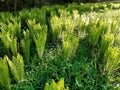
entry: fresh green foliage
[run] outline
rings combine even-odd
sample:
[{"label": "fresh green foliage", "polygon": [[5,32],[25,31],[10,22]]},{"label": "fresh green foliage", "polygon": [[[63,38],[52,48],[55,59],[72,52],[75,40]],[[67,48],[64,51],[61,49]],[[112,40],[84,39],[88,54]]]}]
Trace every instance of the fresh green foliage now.
[{"label": "fresh green foliage", "polygon": [[17,38],[15,37],[14,39],[12,36],[9,42],[10,44],[10,48],[14,56],[15,55],[16,57],[17,53]]},{"label": "fresh green foliage", "polygon": [[24,62],[29,63],[30,57],[30,40],[31,42],[30,38],[30,34],[29,30],[27,30],[23,32],[24,36],[23,40],[21,40],[21,42],[24,54],[25,59]]},{"label": "fresh green foliage", "polygon": [[37,51],[39,58],[42,58],[44,50],[47,37],[47,26],[46,25],[42,25],[38,24],[40,23],[36,24],[35,20],[28,20],[28,25],[31,32],[31,35],[35,43]]},{"label": "fresh green foliage", "polygon": [[7,61],[9,65],[12,75],[13,75],[16,82],[20,82],[19,81],[24,79],[24,64],[22,56],[21,56],[18,52],[17,57],[12,56],[14,57],[12,57],[12,61],[7,58]]},{"label": "fresh green foliage", "polygon": [[116,36],[115,41],[115,45],[120,46],[120,34],[119,32]]},{"label": "fresh green foliage", "polygon": [[[7,63],[6,58],[7,60],[7,56],[3,57],[5,58],[0,58],[0,86],[2,86],[4,88],[7,90],[11,90],[10,81],[9,72]],[[1,90],[2,88],[1,87],[0,88]]]},{"label": "fresh green foliage", "polygon": [[[62,23],[59,17],[55,16],[51,18],[51,25],[53,38],[55,40],[61,35],[62,31]],[[59,24],[58,25],[58,23],[59,23]]]},{"label": "fresh green foliage", "polygon": [[2,28],[1,29],[0,37],[2,41],[3,42],[6,49],[11,49],[12,54],[16,56],[17,54],[17,39],[21,38],[20,37],[20,33],[21,27],[20,18],[18,17],[14,17],[16,18],[10,18],[10,21],[9,19],[7,23],[9,24],[1,23]]},{"label": "fresh green foliage", "polygon": [[67,90],[69,89],[65,89],[64,84],[64,79],[61,79],[57,84],[53,79],[50,84],[46,83],[44,90]]},{"label": "fresh green foliage", "polygon": [[119,49],[118,47],[108,47],[108,49],[106,51],[104,56],[105,62],[106,66],[105,64],[105,69],[109,74],[113,74],[114,70],[116,70],[116,69],[120,62],[120,58]]},{"label": "fresh green foliage", "polygon": [[73,56],[74,56],[75,53],[78,47],[79,43],[79,38],[77,36],[69,34],[65,32],[62,39],[62,45],[63,55],[64,59],[67,59]]},{"label": "fresh green foliage", "polygon": [[101,50],[103,54],[108,48],[108,47],[113,45],[114,41],[114,34],[110,33],[106,33],[108,34],[103,35],[101,42]]},{"label": "fresh green foliage", "polygon": [[1,39],[4,44],[4,47],[5,45],[6,49],[10,49],[11,50],[13,55],[16,55],[17,53],[17,38],[13,36],[11,36],[9,32],[5,32],[7,33],[1,33]]},{"label": "fresh green foliage", "polygon": [[34,20],[38,23],[41,23],[42,25],[46,24],[46,21],[45,14],[47,10],[47,8],[41,8],[43,9],[35,8],[34,9],[28,10],[25,9],[20,12],[19,13],[20,16],[23,23],[24,24],[25,24],[27,19],[31,20],[36,19]]},{"label": "fresh green foliage", "polygon": [[58,39],[62,37],[62,32],[65,31],[68,33],[73,33],[74,31],[75,25],[73,20],[71,16],[69,16],[70,14],[69,13],[71,12],[67,12],[62,10],[60,11],[59,9],[60,15],[60,17],[56,16],[52,17],[51,20],[51,25],[53,37],[53,40]]},{"label": "fresh green foliage", "polygon": [[[0,90],[6,90],[11,88],[13,90],[51,90],[55,89],[62,90],[66,90],[65,87],[68,86],[72,90],[119,90],[120,82],[120,50],[119,52],[120,46],[120,16],[119,3],[93,3],[95,4],[90,3],[86,4],[80,3],[81,4],[71,3],[73,4],[61,5],[45,6],[40,9],[38,8],[28,9],[30,10],[24,9],[24,10],[12,13],[4,12],[0,13],[0,58],[1,56],[0,63],[0,75],[3,77],[0,77]],[[45,85],[46,82],[51,82],[48,84]],[[64,80],[60,78],[63,76]],[[55,80],[50,81],[51,78]],[[65,79],[65,85],[63,84]],[[58,83],[54,82],[58,80]]]},{"label": "fresh green foliage", "polygon": [[[91,26],[91,30],[90,30],[90,41],[92,45],[95,46],[97,44],[101,34],[101,32],[102,30],[100,26],[97,25],[99,23],[99,21],[97,23],[96,22],[93,24],[93,26]],[[96,20],[97,21],[97,20]]]}]

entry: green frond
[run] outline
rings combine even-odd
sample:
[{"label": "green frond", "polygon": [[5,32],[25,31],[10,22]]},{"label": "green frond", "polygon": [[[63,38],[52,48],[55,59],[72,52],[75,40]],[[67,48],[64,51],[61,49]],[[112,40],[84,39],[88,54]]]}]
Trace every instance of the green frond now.
[{"label": "green frond", "polygon": [[[62,31],[62,23],[63,23],[59,17],[55,16],[53,17],[52,17],[50,21],[51,25],[52,33],[54,41],[55,40],[56,40],[61,33]],[[59,24],[58,25],[58,23],[59,23]]]},{"label": "green frond", "polygon": [[30,34],[29,30],[27,30],[23,32],[24,36],[23,40],[21,40],[21,42],[22,46],[25,59],[25,62],[28,63],[29,63],[30,49]]},{"label": "green frond", "polygon": [[24,79],[24,64],[22,56],[21,56],[18,52],[17,57],[14,57],[13,55],[12,60],[11,62],[8,58],[7,61],[8,62],[12,75],[13,75],[16,82],[17,82]]},{"label": "green frond", "polygon": [[110,33],[106,33],[108,34],[103,35],[101,41],[101,47],[100,47],[102,52],[100,53],[104,53],[107,49],[108,47],[114,43],[114,34]]},{"label": "green frond", "polygon": [[108,48],[105,53],[104,58],[104,59],[106,63],[105,67],[106,71],[110,74],[112,74],[112,73],[117,67],[115,66],[118,66],[120,62],[120,59],[119,54],[120,56],[119,52],[119,48],[117,47],[108,47]]},{"label": "green frond", "polygon": [[98,41],[100,38],[102,31],[102,29],[100,25],[98,25],[100,26],[96,25],[100,23],[99,22],[95,23],[92,27],[91,25],[90,34],[90,41],[93,46],[97,45]]},{"label": "green frond", "polygon": [[14,56],[18,55],[17,54],[17,38],[16,37],[14,38],[12,37],[9,43],[10,43],[10,48]]},{"label": "green frond", "polygon": [[50,84],[46,83],[44,89],[45,90],[68,90],[68,88],[65,89],[64,84],[64,79],[60,79],[60,80],[57,84],[52,78],[52,82],[51,80]]},{"label": "green frond", "polygon": [[43,58],[42,57],[44,50],[47,38],[47,26],[45,25],[40,25],[40,23],[36,24],[36,21],[34,20],[28,20],[28,25],[31,32],[30,33],[35,43],[37,51],[39,58]]},{"label": "green frond", "polygon": [[19,75],[18,75],[16,67],[12,61],[7,58],[9,57],[6,58],[9,66],[12,74],[14,77],[15,81],[19,81]]},{"label": "green frond", "polygon": [[78,47],[79,43],[79,37],[78,37],[74,35],[68,34],[65,32],[64,34],[63,32],[62,45],[63,55],[64,59],[69,59],[67,58],[73,57]]},{"label": "green frond", "polygon": [[4,59],[0,58],[0,83],[5,89],[6,90],[11,90],[10,84],[10,80],[8,66],[6,60],[7,55],[6,57],[2,58]]},{"label": "green frond", "polygon": [[14,57],[13,55],[12,60],[13,62],[16,67],[17,72],[19,77],[19,80],[23,80],[24,78],[24,65],[23,58],[18,52],[17,57]]}]

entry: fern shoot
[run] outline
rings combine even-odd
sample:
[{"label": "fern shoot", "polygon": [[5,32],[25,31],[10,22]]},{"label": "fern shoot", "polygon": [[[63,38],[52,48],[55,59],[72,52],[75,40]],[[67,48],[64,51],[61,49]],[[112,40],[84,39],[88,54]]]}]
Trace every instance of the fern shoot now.
[{"label": "fern shoot", "polygon": [[64,83],[64,79],[61,79],[57,84],[53,79],[49,85],[47,82],[44,88],[44,90],[68,90],[68,88],[65,88]]},{"label": "fern shoot", "polygon": [[29,30],[27,30],[23,32],[24,36],[23,40],[21,40],[21,42],[22,46],[25,59],[25,62],[28,63],[29,63],[30,51],[30,34]]},{"label": "fern shoot", "polygon": [[0,83],[5,89],[6,90],[11,90],[10,84],[10,80],[8,66],[6,61],[6,57],[2,58],[4,59],[0,58]]},{"label": "fern shoot", "polygon": [[22,56],[21,56],[18,52],[17,57],[12,56],[14,57],[12,57],[12,61],[8,59],[7,60],[8,63],[12,74],[14,76],[14,80],[17,82],[24,79],[24,64]]}]

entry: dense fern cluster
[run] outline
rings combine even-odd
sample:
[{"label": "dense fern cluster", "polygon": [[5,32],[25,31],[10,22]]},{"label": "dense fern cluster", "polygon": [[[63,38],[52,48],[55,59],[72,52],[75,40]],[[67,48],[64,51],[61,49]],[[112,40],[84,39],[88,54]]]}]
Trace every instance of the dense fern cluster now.
[{"label": "dense fern cluster", "polygon": [[[120,8],[120,4],[104,3],[105,4],[84,4],[78,5],[70,4],[66,6],[61,6],[57,5],[52,7],[46,6],[41,9],[36,8],[29,10],[23,10],[19,12],[13,13],[0,13],[0,47],[0,89],[12,90],[17,89],[34,90],[67,90],[69,89],[64,87],[69,87],[70,90],[95,90],[120,89],[120,78],[119,74],[120,64],[120,20],[119,13],[120,15],[120,10],[111,10]],[[58,83],[54,82],[58,80]],[[49,79],[54,79],[52,81]]]}]

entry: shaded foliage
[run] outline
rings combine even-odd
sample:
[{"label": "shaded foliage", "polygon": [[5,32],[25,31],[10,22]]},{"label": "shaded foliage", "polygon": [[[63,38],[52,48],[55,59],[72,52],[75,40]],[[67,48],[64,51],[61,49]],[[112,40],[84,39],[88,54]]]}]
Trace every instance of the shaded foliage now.
[{"label": "shaded foliage", "polygon": [[1,5],[0,11],[13,11],[20,10],[24,8],[40,7],[41,7],[45,5],[61,4],[72,3],[72,2],[81,3],[96,2],[103,1],[107,1],[105,0],[0,0],[0,7]]}]

